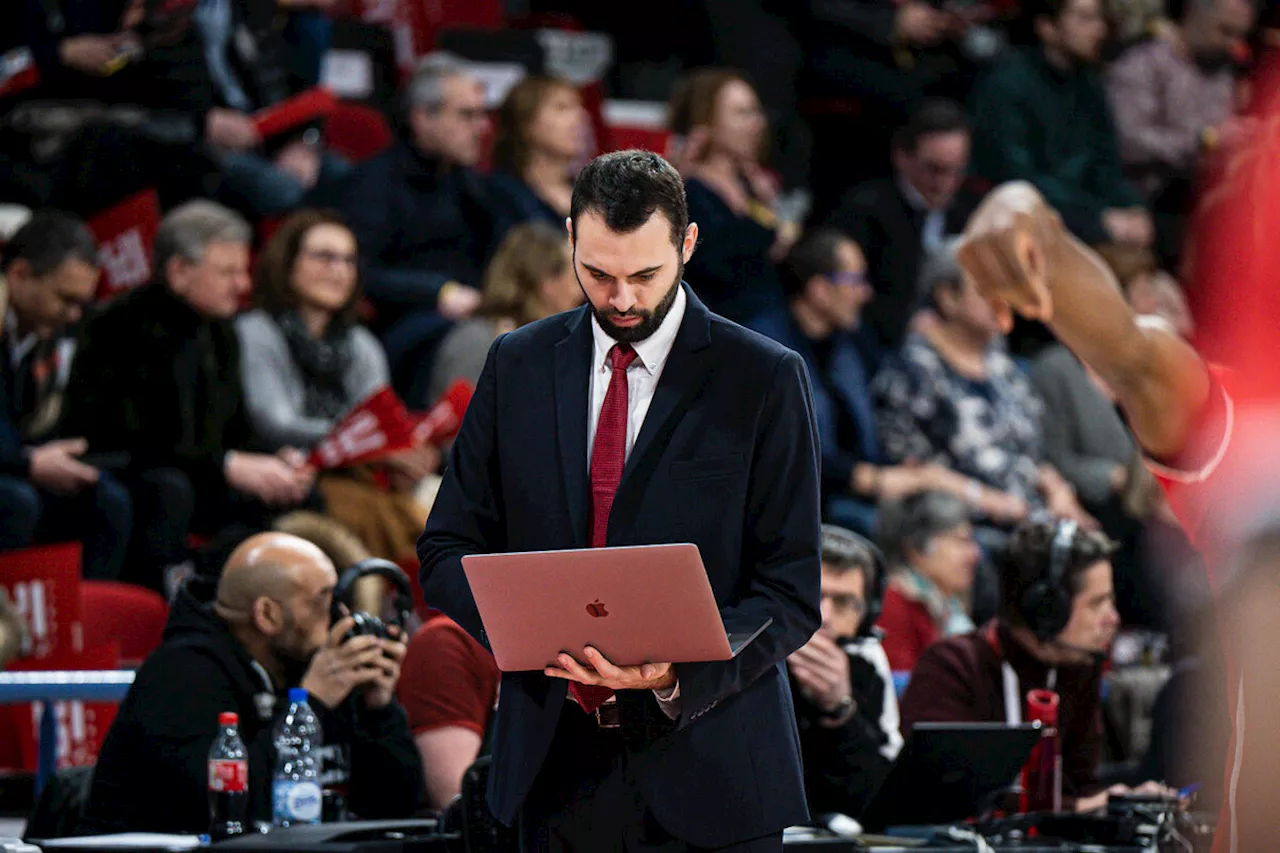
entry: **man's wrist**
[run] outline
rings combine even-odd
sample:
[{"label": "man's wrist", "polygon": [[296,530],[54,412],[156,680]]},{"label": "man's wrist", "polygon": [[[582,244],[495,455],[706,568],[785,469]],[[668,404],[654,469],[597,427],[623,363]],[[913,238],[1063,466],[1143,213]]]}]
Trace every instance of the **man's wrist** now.
[{"label": "man's wrist", "polygon": [[821,709],[823,725],[830,728],[835,728],[845,725],[856,714],[857,704],[851,694],[845,694],[831,709]]}]

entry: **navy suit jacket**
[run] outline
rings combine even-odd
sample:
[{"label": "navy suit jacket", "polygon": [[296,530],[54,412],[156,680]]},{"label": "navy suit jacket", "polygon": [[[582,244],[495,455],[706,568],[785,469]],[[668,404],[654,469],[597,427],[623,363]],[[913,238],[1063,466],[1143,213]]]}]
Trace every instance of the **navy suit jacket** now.
[{"label": "navy suit jacket", "polygon": [[[840,495],[849,492],[852,470],[859,461],[877,465],[882,463],[877,423],[868,374],[858,348],[850,335],[836,331],[832,338],[829,362],[824,370],[812,345],[788,313],[764,315],[751,324],[752,328],[798,353],[805,363],[813,389],[816,419],[821,445],[822,474],[826,491]],[[857,446],[842,445],[839,427],[842,416],[849,419],[857,429]]]},{"label": "navy suit jacket", "polygon": [[[798,737],[784,660],[819,628],[820,538],[818,443],[806,370],[796,353],[707,311],[686,285],[687,310],[615,496],[606,539],[610,546],[687,542],[697,543],[725,625],[729,630],[755,628],[771,617],[773,624],[731,661],[675,665],[681,692],[681,717],[628,764],[653,815],[671,834],[697,846],[718,847],[764,835],[807,820]],[[594,343],[587,306],[525,326],[494,341],[453,449],[444,479],[418,547],[425,598],[484,644],[487,638],[459,561],[465,554],[587,547],[589,487],[587,448],[588,383]],[[489,797],[495,816],[507,824],[514,819],[545,759],[566,700],[567,682],[535,672],[504,673],[495,729]]]}]

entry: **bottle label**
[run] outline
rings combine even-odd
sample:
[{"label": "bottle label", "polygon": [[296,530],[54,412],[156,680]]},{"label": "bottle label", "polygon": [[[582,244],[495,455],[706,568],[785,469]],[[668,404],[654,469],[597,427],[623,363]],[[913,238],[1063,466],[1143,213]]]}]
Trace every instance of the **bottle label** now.
[{"label": "bottle label", "polygon": [[322,810],[322,795],[320,787],[313,781],[278,780],[273,783],[273,813],[276,824],[316,823],[320,821]]},{"label": "bottle label", "polygon": [[239,793],[247,791],[248,769],[248,761],[238,760],[215,759],[208,762],[208,770],[209,774],[208,785],[210,791],[222,793]]}]

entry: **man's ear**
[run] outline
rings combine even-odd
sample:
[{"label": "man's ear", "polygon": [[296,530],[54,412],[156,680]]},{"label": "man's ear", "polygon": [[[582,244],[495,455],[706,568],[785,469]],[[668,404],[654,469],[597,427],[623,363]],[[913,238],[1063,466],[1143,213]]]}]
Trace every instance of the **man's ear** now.
[{"label": "man's ear", "polygon": [[191,262],[177,254],[167,260],[164,267],[165,280],[174,293],[183,293],[186,289],[186,279],[190,273]]},{"label": "man's ear", "polygon": [[30,261],[24,258],[16,258],[4,271],[4,277],[11,283],[18,281],[24,282],[34,277],[33,270]]},{"label": "man's ear", "polygon": [[253,601],[250,610],[250,620],[254,628],[265,636],[278,636],[283,630],[285,621],[283,608],[278,602],[264,596],[260,596]]},{"label": "man's ear", "polygon": [[802,291],[802,295],[805,300],[822,304],[826,301],[823,298],[827,284],[826,277],[820,274],[816,274],[809,277],[806,281]]},{"label": "man's ear", "polygon": [[699,232],[698,226],[696,222],[690,222],[686,229],[685,235],[682,247],[682,257],[684,263],[688,263],[696,249]]}]

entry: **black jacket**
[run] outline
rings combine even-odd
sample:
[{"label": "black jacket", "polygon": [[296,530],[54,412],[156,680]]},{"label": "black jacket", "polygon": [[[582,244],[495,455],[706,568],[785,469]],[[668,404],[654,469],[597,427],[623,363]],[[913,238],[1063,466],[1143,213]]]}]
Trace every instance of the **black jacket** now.
[{"label": "black jacket", "polygon": [[380,307],[433,307],[440,288],[449,280],[477,287],[501,226],[493,210],[491,192],[483,176],[467,168],[442,169],[439,161],[422,156],[407,142],[401,142],[354,170],[341,197],[339,205],[361,249],[361,277],[366,294]]},{"label": "black jacket", "polygon": [[811,810],[814,814],[837,813],[859,817],[886,778],[894,762],[884,754],[893,734],[885,730],[883,718],[887,700],[896,707],[896,697],[886,695],[894,689],[878,672],[870,661],[851,651],[849,655],[852,694],[856,703],[856,711],[843,726],[832,728],[823,726],[823,713],[805,698],[801,691],[795,689],[797,718],[805,772],[805,787]]},{"label": "black jacket", "polygon": [[[921,244],[924,216],[910,205],[894,177],[868,181],[852,189],[825,223],[843,232],[860,245],[866,259],[869,279],[877,294],[864,313],[863,327],[874,334],[879,347],[885,350],[897,349],[902,344],[908,324],[918,305],[918,278],[925,254]],[[966,188],[960,191],[945,215],[945,234],[959,235],[980,200],[980,195]]]},{"label": "black jacket", "polygon": [[222,461],[227,451],[248,449],[251,435],[241,388],[239,343],[229,321],[205,319],[158,282],[119,298],[89,322],[71,371],[62,424],[62,434],[87,438],[91,452],[126,452],[137,468],[175,467],[190,475],[197,489],[223,486]]},{"label": "black jacket", "polygon": [[[138,831],[198,833],[207,832],[210,821],[207,793],[207,755],[218,732],[218,713],[235,710],[240,716],[240,732],[249,753],[249,820],[270,821],[270,792],[275,756],[271,735],[274,722],[286,706],[284,691],[271,684],[212,610],[215,581],[199,576],[180,590],[165,630],[163,643],[143,664],[107,736],[95,772],[85,819],[87,832]],[[348,802],[353,813],[365,818],[392,819],[410,817],[420,805],[423,774],[419,755],[411,738],[403,709],[396,702],[384,709],[371,710],[354,697],[332,711],[315,704],[326,745],[345,744],[349,751],[350,780]]]}]

